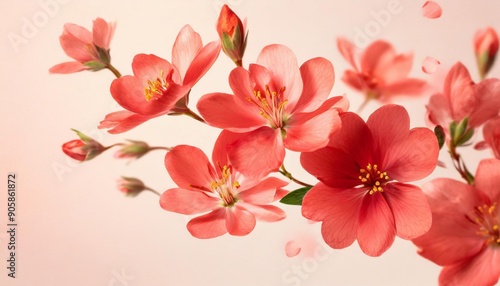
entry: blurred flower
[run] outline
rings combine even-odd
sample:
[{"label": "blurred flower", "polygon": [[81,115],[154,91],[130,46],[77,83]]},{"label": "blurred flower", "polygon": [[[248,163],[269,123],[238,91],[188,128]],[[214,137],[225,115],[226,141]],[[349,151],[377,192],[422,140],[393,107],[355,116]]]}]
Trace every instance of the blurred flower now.
[{"label": "blurred flower", "polygon": [[[346,70],[341,78],[348,86],[365,94],[367,100],[375,99],[384,102],[390,101],[391,97],[402,95],[412,95],[416,96],[421,95],[426,84],[423,80],[408,77],[412,67],[413,59],[413,54],[397,54],[393,47],[390,43],[380,40],[375,41],[365,48],[358,60],[353,43],[346,39],[342,38],[338,38],[337,43],[339,51],[352,67],[354,70]],[[357,62],[359,59],[359,66]]]},{"label": "blurred flower", "polygon": [[424,189],[431,207],[433,216],[432,228],[426,234],[413,240],[419,248],[419,254],[426,258],[443,267],[439,277],[439,285],[496,285],[500,276],[500,236],[499,232],[500,220],[500,161],[495,159],[488,159],[480,162],[476,173],[474,186],[469,185],[452,179],[444,178],[436,179],[424,185]]},{"label": "blurred flower", "polygon": [[472,129],[478,127],[499,113],[500,109],[500,80],[496,79],[486,79],[476,84],[473,82],[467,69],[462,63],[458,62],[451,68],[446,77],[443,93],[434,94],[427,105],[427,118],[430,126],[441,125],[444,129],[448,141],[453,139],[450,132],[451,123],[457,125],[467,119],[467,129]]},{"label": "blurred flower", "polygon": [[245,26],[237,15],[225,4],[222,8],[216,25],[217,31],[221,40],[222,49],[227,56],[238,66],[242,66],[242,60],[245,50],[247,42],[247,37],[248,33],[245,32]]},{"label": "blurred flower", "polygon": [[172,55],[172,63],[154,55],[139,54],[134,57],[132,67],[134,75],[127,75],[114,80],[110,88],[113,98],[128,111],[118,111],[107,115],[105,120],[101,123],[100,128],[113,128],[110,133],[119,133],[127,131],[152,118],[171,113],[183,113],[185,106],[175,105],[179,102],[187,103],[186,97],[193,86],[208,70],[216,60],[220,51],[220,44],[215,41],[203,46],[200,35],[194,31],[190,26],[186,25],[180,31],[173,46]]},{"label": "blurred flower", "polygon": [[118,189],[125,194],[125,195],[134,197],[144,190],[146,190],[146,187],[142,181],[138,179],[130,177],[122,177],[122,178],[118,180]]},{"label": "blurred flower", "polygon": [[477,31],[474,37],[474,47],[476,58],[481,80],[482,80],[491,68],[495,60],[496,56],[499,46],[499,41],[498,36],[494,29],[490,27],[486,27],[488,28],[481,29]]},{"label": "blurred flower", "polygon": [[65,53],[76,61],[61,63],[50,68],[49,72],[65,74],[77,72],[85,70],[97,71],[106,68],[110,63],[109,45],[115,29],[115,24],[107,22],[101,18],[97,18],[93,23],[93,30],[90,31],[80,26],[71,23],[65,24],[63,33],[60,37],[60,43]]},{"label": "blurred flower", "polygon": [[107,148],[102,145],[97,141],[76,130],[71,129],[76,132],[80,139],[73,140],[65,143],[62,145],[62,149],[65,154],[74,159],[80,161],[87,161],[92,159],[107,149]]},{"label": "blurred flower", "polygon": [[214,93],[205,95],[199,100],[197,107],[200,113],[209,125],[225,129],[223,132],[232,132],[240,135],[231,144],[230,160],[237,170],[247,176],[267,174],[278,169],[282,164],[285,154],[285,148],[295,151],[306,152],[315,150],[327,145],[330,134],[340,128],[339,112],[347,110],[348,101],[342,96],[327,99],[334,83],[334,70],[332,64],[324,58],[315,58],[306,62],[299,68],[296,58],[291,50],[281,45],[271,45],[264,48],[258,58],[256,64],[251,64],[248,71],[241,67],[234,68],[229,77],[229,82],[234,94]]},{"label": "blurred flower", "polygon": [[410,123],[409,115],[403,107],[395,105],[385,105],[374,112],[365,123],[357,114],[349,112],[341,115],[342,129],[335,134],[327,147],[311,152],[301,154],[301,163],[304,169],[316,177],[320,182],[307,192],[303,199],[302,214],[308,219],[322,222],[322,235],[326,243],[333,248],[344,248],[351,245],[356,239],[363,252],[371,256],[379,256],[391,246],[396,236],[405,239],[412,239],[425,233],[431,227],[431,212],[422,190],[416,186],[405,183],[421,179],[432,173],[437,163],[439,148],[435,135],[428,128],[417,128],[409,129]]},{"label": "blurred flower", "polygon": [[180,187],[167,190],[161,195],[160,202],[161,207],[166,210],[183,214],[199,214],[208,212],[189,221],[187,228],[194,237],[201,238],[213,238],[227,233],[239,236],[246,235],[254,229],[257,220],[273,222],[284,219],[286,215],[284,211],[277,207],[269,204],[276,200],[276,192],[289,183],[273,177],[245,178],[228,161],[225,149],[226,143],[224,136],[218,139],[213,151],[212,165],[205,154],[199,149],[195,147],[184,145],[174,147],[165,157],[165,166],[172,179]]},{"label": "blurred flower", "polygon": [[144,155],[150,151],[150,147],[149,146],[146,142],[140,141],[129,140],[130,143],[127,144],[122,147],[117,151],[115,153],[115,157],[118,158],[130,158],[137,159]]}]

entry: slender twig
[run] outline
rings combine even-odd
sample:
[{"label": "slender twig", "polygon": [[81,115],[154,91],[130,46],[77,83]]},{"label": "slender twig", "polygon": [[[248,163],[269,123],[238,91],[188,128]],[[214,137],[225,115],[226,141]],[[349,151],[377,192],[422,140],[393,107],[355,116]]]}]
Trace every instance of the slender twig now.
[{"label": "slender twig", "polygon": [[161,194],[159,192],[151,188],[147,187],[146,186],[144,190],[150,191],[151,192],[159,196],[160,198]]},{"label": "slender twig", "polygon": [[192,109],[187,108],[187,110],[182,113],[194,119],[203,123],[206,123],[204,119],[200,116],[191,110]]},{"label": "slender twig", "polygon": [[280,173],[291,180],[292,181],[296,183],[305,187],[313,187],[313,185],[308,184],[297,179],[293,177],[291,173],[287,171],[284,165],[283,166],[282,164],[281,169],[279,172]]},{"label": "slender twig", "polygon": [[117,77],[115,78],[120,78],[121,76],[121,74],[113,65],[109,64],[105,67],[108,69]]}]

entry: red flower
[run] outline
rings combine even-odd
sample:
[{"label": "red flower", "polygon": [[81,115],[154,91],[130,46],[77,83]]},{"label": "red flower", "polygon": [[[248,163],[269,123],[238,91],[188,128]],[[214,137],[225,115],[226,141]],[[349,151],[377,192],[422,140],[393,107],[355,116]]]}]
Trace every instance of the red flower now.
[{"label": "red flower", "polygon": [[359,60],[359,66],[357,63],[356,49],[353,43],[343,38],[339,38],[337,42],[338,48],[343,57],[349,62],[353,69],[345,71],[342,80],[348,85],[354,89],[364,93],[367,99],[376,99],[382,101],[389,101],[392,97],[402,95],[421,95],[426,82],[422,80],[408,77],[413,63],[413,54],[397,54],[393,47],[390,43],[380,40],[374,42],[364,49]]},{"label": "red flower", "polygon": [[172,63],[154,55],[139,54],[135,56],[132,65],[134,75],[124,76],[113,81],[110,88],[113,98],[128,111],[120,111],[109,114],[101,124],[100,128],[106,128],[113,127],[110,133],[119,133],[127,131],[152,118],[174,112],[179,108],[176,104],[184,99],[195,84],[208,70],[217,59],[220,49],[219,43],[213,42],[203,46],[200,36],[187,24],[179,33],[174,44],[172,54]]},{"label": "red flower", "polygon": [[306,218],[317,221],[322,221],[322,237],[333,248],[343,248],[349,246],[357,239],[362,251],[371,256],[379,256],[391,246],[396,235],[404,239],[410,239],[420,236],[428,230],[431,224],[431,214],[429,206],[421,189],[406,182],[422,179],[431,173],[436,166],[439,148],[435,135],[427,128],[410,128],[409,115],[403,107],[395,105],[387,105],[380,108],[371,115],[366,123],[357,115],[349,112],[341,115],[342,128],[332,139],[327,147],[308,153],[301,153],[301,163],[306,170],[320,180],[303,198],[302,213]]},{"label": "red flower", "polygon": [[230,145],[231,150],[229,154],[232,164],[242,173],[248,176],[267,174],[278,169],[282,164],[285,154],[285,148],[298,152],[312,151],[327,145],[330,133],[340,129],[339,111],[347,110],[347,101],[342,97],[328,98],[334,82],[334,72],[332,64],[324,58],[315,58],[308,61],[299,68],[295,55],[287,47],[279,45],[271,45],[264,48],[257,59],[257,64],[252,64],[248,71],[241,67],[234,68],[229,77],[229,82],[234,94],[216,93],[204,95],[197,104],[197,108],[208,124],[225,129],[225,132],[233,132],[240,135]]},{"label": "red flower", "polygon": [[477,31],[474,37],[474,48],[478,67],[481,79],[485,77],[485,76],[491,68],[495,60],[498,51],[499,45],[499,41],[498,36],[494,29],[490,27],[486,27],[488,28],[481,29]]},{"label": "red flower", "polygon": [[80,26],[71,23],[65,24],[63,33],[60,37],[60,43],[65,53],[76,61],[67,62],[56,65],[49,70],[52,73],[60,73],[64,74],[78,72],[84,70],[91,70],[96,71],[105,68],[110,62],[109,45],[115,29],[115,24],[107,22],[101,18],[97,18],[93,23],[93,28],[92,32]]},{"label": "red flower", "polygon": [[86,161],[92,159],[106,150],[108,149],[102,145],[97,141],[76,130],[72,130],[76,132],[80,139],[73,140],[65,143],[62,146],[62,150],[65,154],[74,159],[80,161]]},{"label": "red flower", "polygon": [[227,56],[231,58],[236,65],[242,66],[242,59],[246,48],[247,40],[247,34],[245,31],[245,26],[237,15],[226,5],[224,5],[221,10],[217,23],[216,28],[220,38],[221,39],[222,49]]},{"label": "red flower", "polygon": [[488,159],[480,162],[476,173],[474,186],[446,178],[435,179],[423,186],[432,210],[433,220],[432,226],[426,234],[413,240],[419,248],[419,254],[443,267],[439,277],[439,285],[494,285],[498,282],[500,275],[500,235],[499,231],[500,221],[500,161],[495,159]]},{"label": "red flower", "polygon": [[194,237],[201,238],[213,238],[227,233],[239,236],[246,235],[254,229],[257,220],[270,221],[276,221],[284,219],[286,215],[280,208],[268,204],[282,197],[282,188],[288,183],[274,177],[244,178],[231,164],[225,151],[225,136],[220,136],[216,144],[211,164],[205,154],[199,148],[185,145],[175,146],[165,157],[165,165],[171,177],[178,186],[178,188],[169,189],[162,194],[160,200],[161,207],[166,210],[183,214],[199,214],[206,213],[189,221],[187,228]]}]

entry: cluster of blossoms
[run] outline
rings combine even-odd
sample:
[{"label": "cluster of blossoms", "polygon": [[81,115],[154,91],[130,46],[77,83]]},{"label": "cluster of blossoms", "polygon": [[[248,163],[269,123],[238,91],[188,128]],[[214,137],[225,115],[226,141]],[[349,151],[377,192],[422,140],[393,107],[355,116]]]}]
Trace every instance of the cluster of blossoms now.
[{"label": "cluster of blossoms", "polygon": [[[342,81],[366,99],[362,107],[372,99],[384,104],[365,120],[350,110],[347,96],[330,96],[335,77],[333,63],[322,57],[313,58],[299,65],[293,51],[283,45],[273,44],[263,48],[254,63],[244,68],[243,60],[248,38],[247,25],[225,4],[215,25],[220,39],[204,45],[199,35],[188,24],[181,29],[173,45],[171,62],[152,54],[137,54],[132,61],[133,75],[122,76],[111,63],[109,46],[116,25],[97,18],[91,31],[73,24],[66,24],[60,42],[66,54],[76,60],[51,67],[51,73],[69,73],[109,69],[117,78],[111,83],[110,94],[123,109],[106,115],[99,126],[113,134],[126,132],[151,119],[165,115],[186,115],[207,125],[222,130],[214,146],[211,160],[198,147],[187,145],[169,147],[155,146],[136,140],[105,146],[75,129],[79,138],[63,144],[63,152],[75,160],[89,161],[112,147],[119,148],[114,157],[136,159],[154,150],[165,152],[165,168],[176,186],[159,193],[136,178],[122,177],[117,187],[127,195],[135,196],[146,190],[158,194],[161,209],[186,215],[198,215],[188,222],[187,229],[194,237],[206,239],[227,234],[241,236],[251,233],[257,221],[276,222],[287,216],[276,202],[301,206],[302,215],[308,219],[321,222],[321,234],[328,245],[336,249],[348,247],[356,241],[363,252],[371,256],[380,256],[391,246],[396,236],[411,241],[418,247],[418,254],[444,267],[438,280],[441,285],[493,285],[499,280],[500,270],[500,79],[485,77],[493,65],[498,48],[498,36],[492,28],[480,29],[473,39],[480,80],[474,83],[466,66],[458,61],[448,72],[441,91],[430,96],[426,116],[429,127],[410,128],[410,118],[404,107],[392,103],[397,96],[423,96],[430,90],[428,81],[409,77],[413,62],[413,54],[398,54],[389,42],[377,40],[361,51],[345,38],[338,38],[337,48],[352,68],[343,72]],[[190,92],[216,61],[221,50],[236,64],[227,77],[232,93],[213,92],[201,96],[196,103],[197,113],[188,107]],[[482,129],[483,140],[474,145],[475,149],[490,149],[494,157],[482,160],[473,176],[458,150],[472,143],[473,133]],[[446,178],[435,179],[420,187],[411,183],[426,178],[442,163],[437,159],[442,146],[447,148],[454,166],[463,181]],[[308,184],[294,177],[283,165],[287,150],[300,153],[300,165],[317,179],[316,183]],[[424,6],[424,16],[435,18],[441,16],[441,9],[429,0]],[[291,184],[302,185],[296,191],[287,190]],[[440,64],[431,58],[431,64]]]}]

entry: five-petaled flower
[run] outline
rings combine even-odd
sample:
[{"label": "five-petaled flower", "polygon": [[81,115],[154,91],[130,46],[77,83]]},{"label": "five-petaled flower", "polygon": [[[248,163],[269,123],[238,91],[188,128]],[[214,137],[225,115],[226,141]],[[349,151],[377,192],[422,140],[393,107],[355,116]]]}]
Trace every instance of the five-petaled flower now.
[{"label": "five-petaled flower", "polygon": [[409,115],[403,107],[395,105],[387,105],[375,111],[365,123],[357,114],[349,112],[342,114],[342,127],[328,146],[313,152],[301,153],[301,162],[303,167],[320,181],[303,198],[302,215],[309,219],[322,222],[322,237],[333,248],[343,248],[349,246],[357,239],[362,251],[371,256],[379,256],[391,246],[396,235],[404,239],[412,239],[425,233],[431,227],[431,212],[422,190],[416,186],[406,183],[424,178],[432,172],[436,166],[439,148],[435,135],[427,128],[410,128]]},{"label": "five-petaled flower", "polygon": [[90,31],[78,25],[69,23],[65,24],[63,33],[60,37],[60,43],[64,51],[67,55],[76,61],[66,62],[54,66],[48,70],[52,73],[58,73],[65,74],[88,70],[97,71],[109,67],[110,61],[109,45],[115,29],[115,24],[107,22],[101,18],[97,18],[93,23],[93,29]]},{"label": "five-petaled flower", "polygon": [[220,43],[215,41],[203,46],[201,38],[188,24],[180,31],[173,46],[171,63],[164,59],[151,54],[139,54],[134,57],[132,67],[134,75],[127,75],[114,80],[110,88],[112,96],[126,110],[110,113],[101,123],[100,128],[112,128],[109,133],[123,133],[152,118],[171,113],[182,113],[186,107],[188,94],[191,89],[209,69],[218,57],[220,50]]},{"label": "five-petaled flower", "polygon": [[392,45],[386,41],[378,40],[367,46],[358,60],[357,58],[356,49],[353,43],[344,38],[338,38],[337,43],[338,48],[341,54],[354,70],[346,70],[342,77],[342,81],[352,88],[363,93],[366,97],[366,101],[374,99],[384,102],[390,101],[391,97],[403,95],[414,96],[422,95],[427,82],[420,79],[408,77],[412,67],[413,59],[413,54],[397,54]]},{"label": "five-petaled flower", "polygon": [[213,126],[225,129],[225,132],[232,132],[241,135],[228,145],[230,161],[240,172],[248,176],[256,176],[275,171],[281,166],[285,155],[285,148],[300,152],[312,151],[326,146],[329,140],[329,135],[340,128],[339,112],[347,110],[347,100],[340,96],[327,99],[334,83],[334,70],[332,64],[324,58],[315,58],[306,62],[299,68],[296,58],[291,50],[281,45],[271,45],[264,48],[258,58],[256,64],[251,64],[248,71],[241,67],[237,67],[230,73],[229,82],[234,94],[216,93],[204,95],[196,106],[207,123]]},{"label": "five-petaled flower", "polygon": [[278,199],[285,193],[282,188],[289,183],[273,177],[245,178],[233,167],[228,159],[225,148],[227,137],[221,134],[214,148],[212,158],[213,164],[210,163],[206,155],[198,148],[186,145],[180,145],[173,148],[165,157],[165,166],[173,181],[177,184],[178,188],[169,189],[162,194],[160,200],[160,206],[165,210],[188,215],[206,213],[190,220],[187,226],[190,233],[196,238],[212,238],[228,233],[232,235],[241,236],[249,234],[254,228],[257,220],[272,222],[284,219],[287,215],[279,208],[269,204]]},{"label": "five-petaled flower", "polygon": [[433,220],[430,230],[425,234],[412,241],[419,247],[419,254],[443,267],[439,277],[439,285],[496,285],[500,276],[500,161],[496,159],[487,159],[480,162],[476,173],[474,186],[469,185],[452,179],[444,178],[439,178],[427,183],[423,187],[432,210]]}]

